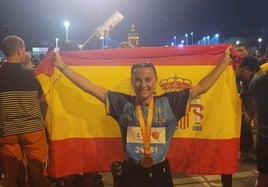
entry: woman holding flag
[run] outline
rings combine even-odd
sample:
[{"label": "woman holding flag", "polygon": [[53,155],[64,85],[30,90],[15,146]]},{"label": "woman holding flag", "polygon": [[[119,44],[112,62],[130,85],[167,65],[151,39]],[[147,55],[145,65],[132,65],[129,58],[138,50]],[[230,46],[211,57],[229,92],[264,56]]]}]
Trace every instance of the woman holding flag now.
[{"label": "woman holding flag", "polygon": [[131,68],[131,84],[136,95],[134,96],[109,90],[93,83],[89,80],[74,71],[63,62],[59,54],[56,52],[54,64],[62,73],[76,85],[84,91],[92,95],[105,104],[106,113],[112,117],[118,122],[121,132],[122,140],[126,157],[122,165],[123,171],[118,182],[118,187],[164,187],[172,187],[173,183],[168,161],[166,157],[172,137],[176,127],[177,122],[186,114],[188,105],[192,99],[204,93],[210,89],[217,80],[231,61],[230,53],[231,45],[226,50],[221,62],[195,86],[176,92],[169,92],[155,97],[155,91],[158,78],[156,69],[153,64],[148,62],[133,64]]}]

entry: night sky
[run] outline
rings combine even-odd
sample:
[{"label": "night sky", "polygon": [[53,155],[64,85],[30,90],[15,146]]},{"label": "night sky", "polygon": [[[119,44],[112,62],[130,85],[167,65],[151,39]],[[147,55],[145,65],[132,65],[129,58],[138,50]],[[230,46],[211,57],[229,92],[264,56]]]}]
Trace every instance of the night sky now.
[{"label": "night sky", "polygon": [[61,42],[65,39],[65,33],[64,20],[70,21],[69,34],[69,39],[82,44],[94,31],[94,29],[101,25],[111,16],[114,11],[119,11],[125,18],[109,33],[112,40],[119,43],[127,38],[127,34],[130,29],[130,24],[134,23],[136,27],[136,31],[140,33],[141,42],[143,46],[155,46],[164,45],[174,36],[180,37],[187,33],[194,33],[195,42],[205,36],[219,33],[221,39],[239,36],[261,35],[262,27],[267,35],[268,28],[267,13],[268,4],[267,0],[166,0],[1,0],[0,9],[0,39],[9,34],[16,34],[24,39],[27,47],[34,46],[46,46],[50,41],[54,41],[57,36]]}]

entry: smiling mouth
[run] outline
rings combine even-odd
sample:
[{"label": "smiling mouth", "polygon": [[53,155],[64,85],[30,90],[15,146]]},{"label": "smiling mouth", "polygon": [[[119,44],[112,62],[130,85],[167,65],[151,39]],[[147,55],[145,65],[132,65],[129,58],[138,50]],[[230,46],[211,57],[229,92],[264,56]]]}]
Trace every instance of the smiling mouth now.
[{"label": "smiling mouth", "polygon": [[144,90],[139,90],[139,93],[142,93],[146,92],[146,93],[151,91],[147,89],[142,89]]}]

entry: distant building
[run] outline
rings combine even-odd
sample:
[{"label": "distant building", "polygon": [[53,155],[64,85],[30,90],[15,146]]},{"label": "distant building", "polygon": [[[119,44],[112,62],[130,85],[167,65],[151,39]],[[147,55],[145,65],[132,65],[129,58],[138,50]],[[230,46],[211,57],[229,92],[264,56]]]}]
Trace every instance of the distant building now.
[{"label": "distant building", "polygon": [[132,23],[130,27],[131,29],[129,34],[128,32],[128,42],[133,45],[136,46],[140,45],[139,44],[139,38],[140,40],[139,35],[140,34],[135,31],[135,25],[133,24]]}]

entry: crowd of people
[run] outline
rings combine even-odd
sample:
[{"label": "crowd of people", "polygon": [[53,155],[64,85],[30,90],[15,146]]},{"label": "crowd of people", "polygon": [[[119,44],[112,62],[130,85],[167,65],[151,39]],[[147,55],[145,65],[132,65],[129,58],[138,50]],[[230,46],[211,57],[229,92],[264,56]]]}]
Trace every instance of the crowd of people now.
[{"label": "crowd of people", "polygon": [[[122,133],[122,140],[126,156],[125,160],[122,164],[123,171],[117,181],[117,187],[164,187],[173,187],[172,176],[166,155],[177,123],[185,114],[186,108],[190,101],[210,89],[220,76],[231,61],[231,45],[226,50],[224,56],[219,64],[193,87],[176,92],[171,92],[155,96],[155,90],[158,78],[155,66],[149,62],[143,62],[132,65],[130,77],[132,87],[135,92],[134,96],[109,90],[92,82],[76,72],[63,62],[59,53],[55,53],[54,65],[71,81],[78,87],[96,98],[105,105],[106,113],[116,120]],[[40,83],[36,80],[30,56],[25,51],[24,41],[18,36],[11,35],[4,38],[1,43],[1,49],[8,60],[0,66],[0,148],[4,177],[4,185],[12,187],[23,186],[27,183],[34,187],[49,186],[49,182],[44,174],[45,166],[48,157],[49,141],[46,133],[45,115],[47,106]],[[268,187],[268,152],[265,147],[268,142],[268,108],[268,89],[267,55],[259,49],[253,54],[245,44],[237,45],[237,50],[242,58],[241,62],[235,70],[236,74],[238,91],[242,102],[240,160],[255,159],[252,155],[256,154],[257,166],[259,173],[257,187]],[[150,154],[150,139],[148,135],[150,131],[156,124],[153,119],[155,108],[160,108],[167,115],[161,125],[166,134],[166,143],[161,142],[155,146],[164,151],[156,154]],[[61,178],[59,186],[74,186],[77,180],[90,181],[87,186],[99,186],[104,184],[94,184],[96,178],[101,179],[101,173],[90,173],[76,174]],[[132,151],[131,144],[136,143],[127,141],[127,132],[132,130],[138,124],[133,124],[133,120],[137,122],[141,129],[143,140],[144,153],[136,153]],[[75,42],[70,41],[62,45],[61,50],[70,51],[81,50]],[[222,175],[222,182],[224,187],[232,187],[232,175]],[[253,126],[257,128],[257,138],[254,146],[252,131]],[[133,48],[128,43],[122,43],[121,47]],[[131,115],[128,111],[132,111]]]}]

